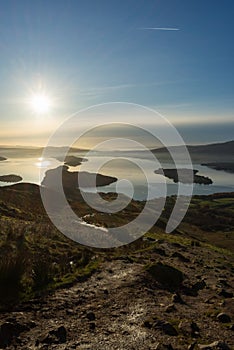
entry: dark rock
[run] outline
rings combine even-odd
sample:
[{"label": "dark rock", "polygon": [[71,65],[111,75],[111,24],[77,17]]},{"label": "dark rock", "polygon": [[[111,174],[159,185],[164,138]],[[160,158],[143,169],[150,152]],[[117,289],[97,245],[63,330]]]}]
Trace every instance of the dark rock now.
[{"label": "dark rock", "polygon": [[206,282],[203,280],[197,282],[191,287],[197,291],[204,289],[206,286]]},{"label": "dark rock", "polygon": [[4,322],[6,323],[2,323],[0,327],[0,347],[3,348],[10,345],[13,339],[17,338],[21,332],[23,332],[30,329],[25,325],[20,324],[17,322]]},{"label": "dark rock", "polygon": [[89,325],[90,330],[95,330],[96,326],[95,322],[90,322]]},{"label": "dark rock", "polygon": [[148,319],[143,323],[143,326],[149,329],[153,328],[154,329],[158,329],[162,331],[164,333],[171,336],[177,336],[178,334],[177,330],[175,329],[173,325],[172,325],[168,322],[163,321],[156,318],[157,317],[153,317]]},{"label": "dark rock", "polygon": [[61,343],[65,343],[67,339],[67,332],[65,327],[64,326],[60,326],[57,330],[53,331],[53,332],[56,336],[57,337],[59,342]]},{"label": "dark rock", "polygon": [[18,335],[15,331],[14,326],[12,323],[7,322],[3,324],[2,324],[0,328],[0,347],[3,348],[4,348],[10,345],[12,341],[13,337],[15,337]]},{"label": "dark rock", "polygon": [[178,333],[174,326],[169,323],[170,322],[164,322],[160,321],[156,324],[156,328],[158,328],[162,330],[166,335],[175,336],[179,335],[178,334]]},{"label": "dark rock", "polygon": [[231,348],[225,343],[220,341],[216,341],[212,343],[207,345],[198,345],[199,349],[208,350],[216,349],[219,350],[231,350]]},{"label": "dark rock", "polygon": [[229,292],[223,289],[218,293],[218,295],[223,297],[226,298],[232,298],[234,295],[232,292]]},{"label": "dark rock", "polygon": [[221,313],[217,315],[217,320],[222,323],[227,323],[231,322],[231,320],[230,316],[224,313]]},{"label": "dark rock", "polygon": [[195,341],[194,343],[193,343],[188,346],[188,350],[194,350],[197,344]]},{"label": "dark rock", "polygon": [[193,338],[200,337],[200,330],[198,326],[195,322],[192,322],[190,326],[191,328],[191,335]]},{"label": "dark rock", "polygon": [[178,333],[174,326],[173,326],[169,323],[167,322],[163,324],[162,329],[165,334],[172,336],[177,336],[178,334]]},{"label": "dark rock", "polygon": [[166,256],[166,253],[164,249],[160,248],[155,248],[154,247],[153,252],[161,256]]},{"label": "dark rock", "polygon": [[184,304],[184,302],[179,293],[176,293],[172,295],[172,302],[175,303]]},{"label": "dark rock", "polygon": [[184,262],[189,262],[190,260],[180,253],[178,252],[174,252],[172,255],[172,257],[177,258],[181,261]]},{"label": "dark rock", "polygon": [[67,332],[64,326],[60,326],[60,327],[54,330],[51,330],[47,333],[41,336],[37,341],[37,343],[48,344],[52,344],[65,343],[67,339]]},{"label": "dark rock", "polygon": [[226,287],[230,287],[229,283],[224,279],[219,279],[219,283],[224,286]]},{"label": "dark rock", "polygon": [[92,312],[88,312],[86,316],[87,317],[89,321],[94,321],[96,318],[95,314]]},{"label": "dark rock", "polygon": [[182,272],[179,270],[171,266],[164,264],[158,262],[158,263],[150,265],[147,269],[147,270],[154,279],[161,284],[163,288],[170,290],[170,291],[178,289],[181,285],[183,281],[184,277]]}]

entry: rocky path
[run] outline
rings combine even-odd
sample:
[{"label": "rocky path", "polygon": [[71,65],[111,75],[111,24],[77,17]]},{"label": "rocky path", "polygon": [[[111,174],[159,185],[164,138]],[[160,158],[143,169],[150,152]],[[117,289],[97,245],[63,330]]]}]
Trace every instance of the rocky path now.
[{"label": "rocky path", "polygon": [[[210,261],[211,257],[200,249],[199,252],[201,259],[197,258],[197,251],[192,252],[182,249],[183,255],[178,253],[179,247],[173,253],[173,247],[168,244],[151,254],[153,260],[165,253],[163,261],[184,271],[188,277],[183,290],[176,294],[161,287],[150,278],[144,268],[144,259],[139,256],[137,261],[122,257],[110,262],[104,262],[100,268],[91,278],[68,289],[59,290],[54,294],[47,297],[43,300],[35,300],[24,305],[16,312],[1,314],[0,348],[17,349],[55,349],[124,350],[140,349],[145,350],[167,349],[171,350],[196,349],[233,349],[234,343],[234,309],[232,289],[231,271],[226,268],[212,268],[202,260]],[[212,259],[219,259],[217,254]],[[185,258],[183,262],[181,256]]]}]

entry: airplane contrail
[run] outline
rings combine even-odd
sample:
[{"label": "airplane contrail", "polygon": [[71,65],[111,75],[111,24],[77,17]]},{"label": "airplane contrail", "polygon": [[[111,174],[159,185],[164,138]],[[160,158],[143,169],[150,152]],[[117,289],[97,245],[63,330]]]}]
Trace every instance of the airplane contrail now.
[{"label": "airplane contrail", "polygon": [[181,29],[177,28],[163,27],[144,27],[146,28],[141,28],[139,29],[146,30],[155,30],[170,31],[178,31]]}]

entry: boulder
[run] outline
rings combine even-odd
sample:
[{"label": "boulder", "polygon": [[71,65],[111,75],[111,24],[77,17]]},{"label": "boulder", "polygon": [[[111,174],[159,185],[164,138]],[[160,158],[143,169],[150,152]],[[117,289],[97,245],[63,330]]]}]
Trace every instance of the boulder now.
[{"label": "boulder", "polygon": [[147,270],[152,277],[164,288],[171,291],[177,290],[181,285],[184,279],[183,273],[179,270],[171,266],[158,262],[147,267]]},{"label": "boulder", "polygon": [[0,348],[4,348],[8,346],[12,343],[13,339],[17,338],[20,334],[20,333],[25,331],[29,329],[26,325],[21,324],[17,322],[5,322],[0,325]]}]

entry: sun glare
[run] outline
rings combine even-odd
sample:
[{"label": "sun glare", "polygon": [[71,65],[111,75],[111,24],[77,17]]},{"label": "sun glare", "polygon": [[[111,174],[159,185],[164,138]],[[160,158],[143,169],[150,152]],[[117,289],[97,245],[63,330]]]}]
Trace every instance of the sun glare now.
[{"label": "sun glare", "polygon": [[33,95],[30,101],[30,104],[34,112],[38,114],[44,114],[49,112],[51,108],[51,101],[49,97],[45,95],[41,95],[37,94],[35,95]]}]

